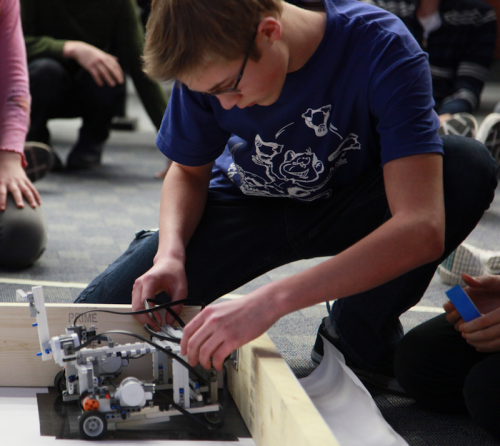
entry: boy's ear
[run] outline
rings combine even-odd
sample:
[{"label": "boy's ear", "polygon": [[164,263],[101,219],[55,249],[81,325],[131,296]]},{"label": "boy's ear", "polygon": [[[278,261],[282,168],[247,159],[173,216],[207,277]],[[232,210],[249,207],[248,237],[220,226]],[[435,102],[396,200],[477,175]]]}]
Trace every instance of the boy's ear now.
[{"label": "boy's ear", "polygon": [[282,27],[280,22],[273,17],[264,17],[259,24],[257,30],[257,40],[265,40],[273,42],[281,38],[282,31]]}]

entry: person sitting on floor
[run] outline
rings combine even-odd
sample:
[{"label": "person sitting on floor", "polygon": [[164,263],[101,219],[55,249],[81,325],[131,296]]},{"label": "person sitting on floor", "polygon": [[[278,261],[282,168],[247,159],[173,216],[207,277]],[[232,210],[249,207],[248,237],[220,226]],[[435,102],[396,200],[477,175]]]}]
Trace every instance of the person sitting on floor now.
[{"label": "person sitting on floor", "polygon": [[446,313],[436,317],[418,326],[407,333],[397,347],[394,366],[397,379],[402,388],[423,407],[431,410],[448,413],[468,413],[486,431],[500,441],[500,382],[498,378],[500,371],[500,276],[485,275],[478,277],[472,277],[463,273],[462,278],[467,286],[465,290],[483,316],[466,323],[451,302],[444,303]]},{"label": "person sitting on floor", "polygon": [[46,232],[40,195],[31,181],[42,177],[50,167],[51,155],[50,148],[42,144],[32,143],[24,144],[29,122],[30,99],[26,56],[21,25],[19,5],[18,0],[0,0],[0,267],[19,268],[28,266],[40,257],[46,247]]},{"label": "person sitting on floor", "polygon": [[[166,106],[166,99],[159,84],[147,78],[143,72],[141,60],[144,34],[134,0],[76,0],[69,2],[62,0],[21,0],[22,20],[26,43],[32,100],[31,123],[28,139],[49,143],[50,139],[47,123],[52,118],[83,117],[83,122],[78,139],[67,159],[67,169],[86,169],[100,165],[104,144],[109,136],[111,121],[126,91],[123,84],[124,71],[130,75],[147,112],[155,127],[159,129]],[[55,169],[62,168],[62,163],[56,159]]]},{"label": "person sitting on floor", "polygon": [[367,3],[376,5],[396,15],[403,21],[422,48],[428,55],[432,78],[433,95],[436,102],[436,110],[441,120],[440,134],[458,134],[464,136],[475,137],[478,129],[477,121],[472,114],[479,106],[481,92],[485,82],[488,78],[494,54],[496,39],[496,16],[494,8],[482,0],[361,0]]},{"label": "person sitting on floor", "polygon": [[[208,306],[184,328],[181,346],[190,363],[220,370],[226,357],[235,349],[261,335],[284,315],[321,302],[336,300],[331,312],[320,326],[313,356],[317,361],[323,357],[323,339],[339,347],[353,368],[394,381],[393,354],[403,332],[398,316],[420,300],[440,262],[467,237],[493,199],[498,167],[484,146],[473,139],[449,135],[439,138],[427,58],[400,20],[381,9],[355,1],[324,0],[324,11],[305,10],[280,0],[154,0],[148,25],[145,52],[146,72],[157,79],[177,79],[157,140],[158,147],[173,162],[165,178],[161,199],[159,231],[140,231],[126,252],[93,281],[77,298],[78,303],[131,303],[134,310],[144,309],[145,299],[189,299],[209,303],[274,268],[300,259],[333,256],[317,266],[265,285],[240,299]],[[147,315],[137,316],[142,323],[155,323]]]}]

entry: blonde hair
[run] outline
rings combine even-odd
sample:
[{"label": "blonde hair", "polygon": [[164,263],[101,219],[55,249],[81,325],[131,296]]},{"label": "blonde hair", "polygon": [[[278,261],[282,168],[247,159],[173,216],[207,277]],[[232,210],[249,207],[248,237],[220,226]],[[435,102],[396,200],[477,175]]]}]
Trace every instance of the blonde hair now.
[{"label": "blonde hair", "polygon": [[[263,17],[271,15],[278,18],[282,11],[282,0],[153,0],[151,14],[146,27],[146,40],[143,58],[145,72],[149,77],[160,80],[167,80],[194,73],[215,60],[234,61],[247,52],[258,25]],[[253,44],[250,48],[249,58],[257,61],[261,56]]]}]

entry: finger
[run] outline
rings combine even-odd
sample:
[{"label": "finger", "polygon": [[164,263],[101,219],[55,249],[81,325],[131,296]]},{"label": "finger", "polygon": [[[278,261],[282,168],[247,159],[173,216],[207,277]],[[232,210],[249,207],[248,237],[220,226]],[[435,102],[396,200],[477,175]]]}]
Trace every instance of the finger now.
[{"label": "finger", "polygon": [[200,329],[204,322],[204,317],[202,314],[203,312],[199,314],[186,325],[183,330],[183,335],[181,341],[181,354],[185,357],[188,353],[188,346],[192,336]]},{"label": "finger", "polygon": [[499,344],[500,340],[500,326],[496,325],[498,326],[487,328],[486,330],[482,330],[472,333],[468,334],[464,333],[463,336],[468,343],[478,349],[484,350],[488,349],[493,348]]},{"label": "finger", "polygon": [[454,326],[455,330],[460,331],[462,331],[461,328],[464,323],[465,323],[463,319],[461,318],[459,318],[457,322],[456,322]]},{"label": "finger", "polygon": [[36,199],[32,189],[26,184],[24,184],[21,188],[22,194],[26,199],[26,200],[30,206],[34,209],[36,208],[38,204],[37,199]]},{"label": "finger", "polygon": [[[145,302],[149,299],[154,299],[158,291],[159,291],[152,281],[149,280],[142,284],[141,299],[142,305],[142,309],[146,308]],[[159,329],[163,326],[163,322],[160,315],[158,311],[153,311],[148,314],[148,316]],[[148,302],[148,306],[153,309],[156,305],[151,302]]]},{"label": "finger", "polygon": [[[176,320],[168,311],[165,316],[165,321],[167,325],[174,325],[176,321]],[[169,308],[173,311],[178,315],[180,315],[181,312],[183,307],[183,304],[177,304],[179,305],[172,306]]]},{"label": "finger", "polygon": [[224,363],[226,359],[237,347],[233,342],[224,341],[217,349],[212,355],[212,365],[216,370],[221,371],[223,368]]},{"label": "finger", "polygon": [[[132,294],[132,309],[134,312],[144,310],[144,302],[142,299],[143,291],[142,282],[139,277],[134,284]],[[147,314],[133,315],[142,325],[150,324],[155,331],[160,331],[160,328],[156,322]]]},{"label": "finger", "polygon": [[443,306],[444,310],[448,313],[451,313],[456,310],[455,307],[451,301],[448,301],[443,304]]},{"label": "finger", "polygon": [[[213,334],[213,325],[205,323],[190,337],[187,347],[187,351],[188,361],[190,365],[194,367],[199,362],[200,358],[200,350]],[[207,363],[203,366],[206,368]],[[210,365],[207,366],[210,368]]]},{"label": "finger", "polygon": [[95,83],[100,87],[104,86],[104,83],[99,72],[96,67],[97,66],[93,66],[89,71]]},{"label": "finger", "polygon": [[123,84],[124,78],[123,71],[119,63],[117,58],[110,59],[110,63],[109,67],[112,74],[114,78],[119,84]]},{"label": "finger", "polygon": [[475,332],[479,330],[483,330],[489,327],[499,326],[500,322],[500,309],[498,309],[493,311],[466,323],[465,322],[461,329],[465,333],[470,333]]},{"label": "finger", "polygon": [[215,358],[217,358],[217,364],[220,370],[220,361],[221,353],[218,351],[223,347],[224,339],[214,334],[205,341],[199,350],[199,362],[202,366],[204,368],[208,370],[212,368],[212,364],[215,368]]},{"label": "finger", "polygon": [[469,275],[470,274],[462,273],[461,275],[462,279],[466,284],[467,285],[471,287],[479,287],[481,286],[481,282],[476,278]]},{"label": "finger", "polygon": [[116,83],[109,68],[104,61],[97,65],[97,68],[101,76],[105,83],[111,87],[117,86],[116,85]]},{"label": "finger", "polygon": [[11,185],[10,190],[11,193],[18,208],[24,208],[24,204],[23,195],[21,191],[17,185]]},{"label": "finger", "polygon": [[6,209],[7,191],[5,184],[0,184],[0,210],[3,211]]},{"label": "finger", "polygon": [[29,187],[34,197],[36,204],[41,205],[42,203],[41,196],[38,191],[35,187],[30,181],[29,183]]},{"label": "finger", "polygon": [[498,338],[487,342],[481,343],[477,343],[469,342],[469,344],[476,348],[477,351],[484,353],[488,353],[499,352],[500,350],[500,338]]}]

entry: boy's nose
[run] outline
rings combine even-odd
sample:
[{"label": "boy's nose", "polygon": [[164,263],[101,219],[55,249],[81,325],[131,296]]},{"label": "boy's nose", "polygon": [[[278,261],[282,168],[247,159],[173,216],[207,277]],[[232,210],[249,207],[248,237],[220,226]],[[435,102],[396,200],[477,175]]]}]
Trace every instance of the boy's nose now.
[{"label": "boy's nose", "polygon": [[238,102],[241,98],[241,94],[232,94],[230,95],[221,95],[217,96],[220,102],[222,107],[227,110],[228,110],[234,107]]}]

